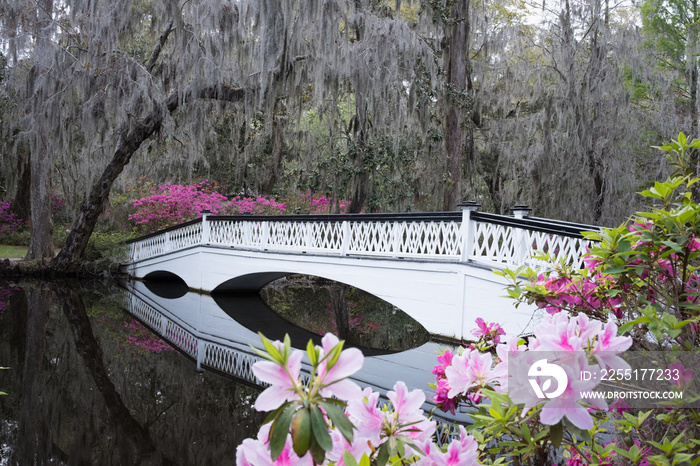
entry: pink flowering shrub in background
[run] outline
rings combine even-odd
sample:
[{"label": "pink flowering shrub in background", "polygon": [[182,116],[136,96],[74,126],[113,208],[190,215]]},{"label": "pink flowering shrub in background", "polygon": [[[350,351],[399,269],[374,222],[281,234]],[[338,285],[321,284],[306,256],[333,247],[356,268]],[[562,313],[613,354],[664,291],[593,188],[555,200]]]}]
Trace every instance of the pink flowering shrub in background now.
[{"label": "pink flowering shrub in background", "polygon": [[26,223],[13,212],[9,209],[11,204],[9,201],[0,201],[0,235],[2,235],[13,232],[26,226]]},{"label": "pink flowering shrub in background", "polygon": [[351,202],[342,199],[338,199],[321,194],[313,194],[310,190],[300,194],[287,196],[284,201],[287,203],[289,213],[298,214],[320,214],[345,213]]},{"label": "pink flowering shrub in background", "polygon": [[224,211],[224,205],[226,197],[214,191],[210,192],[205,189],[208,182],[204,181],[198,184],[188,186],[169,184],[160,185],[156,193],[133,201],[134,212],[128,217],[140,230],[150,232],[188,221],[200,217],[202,211],[208,210],[215,214]]},{"label": "pink flowering shrub in background", "polygon": [[266,215],[278,215],[286,212],[286,204],[281,202],[277,202],[273,199],[268,199],[259,196],[255,198],[251,197],[245,197],[237,196],[226,203],[224,208],[227,215],[247,214]]},{"label": "pink flowering shrub in background", "polygon": [[203,210],[210,210],[212,214],[227,215],[251,214],[258,215],[303,214],[326,214],[332,212],[344,212],[350,204],[346,201],[334,199],[329,197],[308,192],[286,196],[280,201],[259,196],[237,196],[230,199],[218,192],[221,188],[215,183],[207,180],[199,183],[190,185],[162,184],[157,187],[146,181],[137,186],[127,186],[127,193],[115,196],[112,207],[118,210],[123,208],[127,198],[134,194],[141,197],[132,200],[128,220],[141,233],[150,232],[199,218]]}]

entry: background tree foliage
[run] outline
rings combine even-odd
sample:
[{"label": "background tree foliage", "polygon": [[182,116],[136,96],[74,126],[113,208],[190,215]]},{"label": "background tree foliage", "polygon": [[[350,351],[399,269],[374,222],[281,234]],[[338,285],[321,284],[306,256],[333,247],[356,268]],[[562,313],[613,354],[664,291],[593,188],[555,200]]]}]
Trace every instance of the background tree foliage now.
[{"label": "background tree foliage", "polygon": [[351,201],[351,211],[451,210],[462,199],[478,199],[488,211],[505,212],[515,203],[528,202],[542,216],[605,224],[617,223],[635,207],[634,192],[667,169],[649,146],[671,138],[680,130],[692,134],[697,127],[697,6],[695,0],[647,0],[639,4],[601,0],[558,0],[529,7],[520,0],[303,0],[234,1],[84,0],[52,1],[4,0],[0,2],[0,50],[3,54],[1,142],[4,187],[17,212],[32,220],[32,258],[52,256],[47,196],[58,194],[67,201],[74,223],[55,264],[68,269],[82,252],[113,191],[120,194],[138,179],[181,183],[210,178],[226,188],[224,194],[277,195],[311,190]]}]

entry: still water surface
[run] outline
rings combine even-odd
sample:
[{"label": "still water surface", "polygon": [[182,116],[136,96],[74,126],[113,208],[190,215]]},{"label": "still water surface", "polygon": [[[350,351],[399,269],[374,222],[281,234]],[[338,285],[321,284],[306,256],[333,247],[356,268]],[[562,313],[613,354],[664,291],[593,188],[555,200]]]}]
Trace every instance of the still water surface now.
[{"label": "still water surface", "polygon": [[[259,345],[258,330],[275,340],[291,332],[294,347],[304,347],[309,338],[320,341],[320,337],[289,322],[316,314],[334,314],[327,303],[312,302],[296,285],[273,287],[265,296],[279,312],[273,312],[258,295],[241,297],[200,295],[172,285],[135,282],[127,285],[128,291],[112,282],[24,282],[0,285],[0,366],[9,367],[0,371],[0,407],[0,465],[59,464],[144,464],[221,465],[234,464],[236,446],[245,438],[254,436],[264,416],[251,407],[259,391],[249,371],[252,344]],[[359,345],[373,345],[373,349],[363,348],[367,358],[357,383],[385,392],[401,377],[411,388],[423,388],[430,397],[428,383],[437,345],[426,341],[420,329],[400,315],[394,323],[381,316],[394,315],[396,310],[384,309],[378,313],[351,291],[343,304],[350,309],[348,317],[353,332],[348,339]],[[401,328],[391,340],[403,350],[412,345],[418,346],[412,351],[399,351],[386,347],[386,328]],[[323,323],[321,317],[311,317],[319,334],[337,325],[333,318]],[[319,293],[316,284],[310,294]]]}]

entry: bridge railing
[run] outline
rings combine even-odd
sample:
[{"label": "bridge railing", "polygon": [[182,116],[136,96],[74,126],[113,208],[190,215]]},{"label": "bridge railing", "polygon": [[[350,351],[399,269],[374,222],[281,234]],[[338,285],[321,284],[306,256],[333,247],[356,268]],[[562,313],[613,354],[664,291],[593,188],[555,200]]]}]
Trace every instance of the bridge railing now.
[{"label": "bridge railing", "polygon": [[476,203],[463,203],[461,212],[382,214],[299,215],[263,216],[255,215],[215,216],[205,213],[201,219],[189,222],[139,238],[131,243],[131,263],[202,244],[230,248],[273,252],[434,260],[461,262],[471,261],[493,267],[516,266],[521,264],[540,265],[531,256],[535,251],[545,252],[576,267],[583,267],[583,257],[589,242],[582,237],[581,231],[598,229],[592,226],[526,216],[529,209],[522,206],[515,206],[513,217],[479,212]]}]

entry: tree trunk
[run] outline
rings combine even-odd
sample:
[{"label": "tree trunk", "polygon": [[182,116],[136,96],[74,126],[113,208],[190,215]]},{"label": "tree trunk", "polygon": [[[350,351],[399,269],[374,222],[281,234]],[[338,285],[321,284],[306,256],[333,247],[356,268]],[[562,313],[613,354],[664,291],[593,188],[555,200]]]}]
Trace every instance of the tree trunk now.
[{"label": "tree trunk", "polygon": [[51,160],[49,154],[44,150],[33,150],[31,154],[31,184],[31,224],[29,248],[26,256],[26,260],[40,260],[53,258],[54,254],[53,237],[53,226],[51,217],[50,168]]},{"label": "tree trunk", "polygon": [[52,158],[49,152],[49,136],[46,129],[51,127],[48,118],[47,111],[42,104],[43,99],[49,91],[40,81],[46,79],[43,75],[51,72],[52,65],[50,51],[52,47],[50,38],[53,8],[53,0],[41,0],[37,6],[36,14],[35,33],[37,38],[36,55],[37,59],[30,74],[30,82],[34,88],[35,96],[40,101],[32,103],[36,119],[34,129],[34,143],[30,153],[31,221],[30,242],[26,260],[40,260],[53,258],[54,254],[51,213],[50,168],[52,164]]},{"label": "tree trunk", "polygon": [[266,175],[261,188],[261,194],[268,197],[273,194],[273,190],[279,176],[279,173],[282,162],[284,150],[284,129],[288,118],[282,114],[284,111],[284,106],[279,99],[274,106],[273,115],[273,119],[271,131],[271,150],[270,157],[266,165]]},{"label": "tree trunk", "polygon": [[349,213],[361,213],[367,198],[370,175],[369,171],[365,167],[365,155],[367,148],[367,132],[368,126],[367,103],[362,93],[356,92],[355,97],[356,113],[351,120],[350,125],[350,132],[354,146],[351,150],[351,157],[354,170],[354,175],[352,178],[352,192],[350,202],[347,211]]},{"label": "tree trunk", "polygon": [[25,221],[31,218],[31,186],[30,167],[28,157],[28,152],[22,149],[18,149],[18,153],[16,170],[18,174],[17,187],[14,198],[11,205],[10,210]]},{"label": "tree trunk", "polygon": [[348,340],[349,336],[349,318],[345,294],[345,287],[341,284],[334,284],[329,287],[329,292],[331,300],[331,308],[333,312],[337,331],[337,336],[343,340]]},{"label": "tree trunk", "polygon": [[43,365],[45,360],[46,330],[49,315],[48,311],[51,301],[51,292],[47,285],[40,282],[38,284],[25,286],[28,314],[27,318],[26,341],[22,374],[22,392],[18,436],[24,440],[19,442],[20,446],[13,454],[14,464],[33,464],[45,457],[46,449],[46,433],[42,427],[42,419],[36,414],[41,412],[42,394],[41,389],[42,385]]},{"label": "tree trunk", "polygon": [[447,211],[455,209],[457,204],[461,186],[461,175],[464,156],[464,128],[466,108],[462,96],[468,85],[471,90],[471,82],[467,83],[469,63],[469,41],[470,27],[469,14],[470,0],[456,0],[451,11],[451,18],[456,21],[451,26],[446,40],[447,44],[447,95],[445,101],[446,108],[445,133],[444,137],[446,158],[445,167],[446,178],[443,197],[443,210]]},{"label": "tree trunk", "polygon": [[167,112],[171,113],[178,109],[180,103],[185,103],[195,98],[237,102],[242,100],[251,93],[258,92],[259,88],[235,88],[228,86],[208,86],[197,89],[189,89],[181,95],[175,92],[169,96],[165,103],[159,105],[155,105],[151,113],[142,120],[133,124],[125,123],[117,133],[118,138],[112,159],[103,172],[102,176],[95,182],[87,199],[83,201],[76,219],[67,237],[65,245],[54,260],[54,268],[63,272],[68,272],[72,271],[77,260],[86,248],[90,236],[100,215],[105,207],[113,184],[133,155],[145,141],[161,128]]}]

